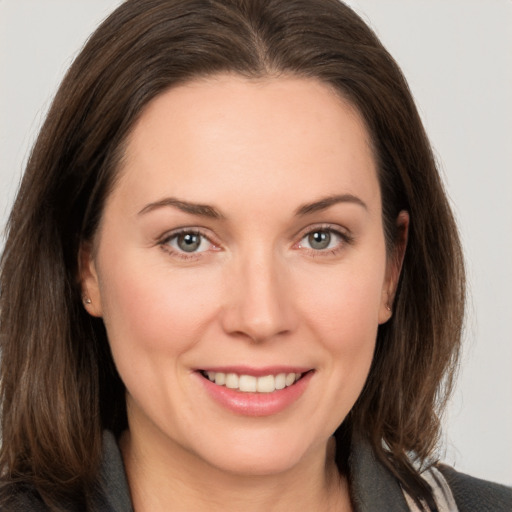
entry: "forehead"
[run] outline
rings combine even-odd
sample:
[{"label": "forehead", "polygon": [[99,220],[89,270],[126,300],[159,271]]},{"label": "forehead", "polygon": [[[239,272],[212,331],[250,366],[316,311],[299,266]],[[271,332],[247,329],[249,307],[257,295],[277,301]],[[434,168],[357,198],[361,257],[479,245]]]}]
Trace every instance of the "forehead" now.
[{"label": "forehead", "polygon": [[153,100],[145,109],[129,136],[117,186],[113,193],[132,194],[131,203],[140,202],[141,198],[167,193],[200,202],[212,203],[219,192],[219,200],[226,200],[221,196],[228,190],[240,197],[256,197],[271,201],[280,195],[305,203],[314,195],[326,195],[330,193],[351,193],[379,195],[374,158],[367,129],[357,110],[330,87],[316,80],[292,77],[284,77],[253,80],[230,75],[198,80],[170,89]]}]

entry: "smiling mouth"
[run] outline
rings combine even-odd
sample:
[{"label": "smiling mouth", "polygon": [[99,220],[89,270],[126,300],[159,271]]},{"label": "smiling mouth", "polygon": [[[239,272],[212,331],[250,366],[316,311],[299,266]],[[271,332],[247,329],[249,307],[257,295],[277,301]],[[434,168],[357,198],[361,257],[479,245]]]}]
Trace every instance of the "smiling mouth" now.
[{"label": "smiling mouth", "polygon": [[209,371],[200,371],[201,375],[216,385],[243,392],[251,393],[270,393],[284,389],[293,385],[305,375],[310,372],[300,373],[280,373],[273,375],[272,374],[258,377],[244,374],[228,373]]}]

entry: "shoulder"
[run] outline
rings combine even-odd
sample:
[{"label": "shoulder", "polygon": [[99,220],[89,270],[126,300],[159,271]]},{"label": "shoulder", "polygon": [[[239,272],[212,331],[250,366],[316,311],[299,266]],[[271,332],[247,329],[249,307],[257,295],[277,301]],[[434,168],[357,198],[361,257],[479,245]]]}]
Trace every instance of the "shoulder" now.
[{"label": "shoulder", "polygon": [[451,467],[444,465],[439,465],[438,468],[446,480],[451,490],[458,508],[459,512],[508,512],[512,511],[512,488],[495,483],[483,480],[458,472]]},{"label": "shoulder", "polygon": [[[103,438],[103,455],[97,481],[87,497],[80,496],[71,503],[67,501],[65,505],[61,505],[59,509],[69,512],[87,509],[92,512],[132,512],[129,489],[125,474],[122,458],[115,436],[110,431],[105,431]],[[26,484],[18,484],[7,482],[0,485],[0,512],[47,512],[51,509],[44,502],[41,496],[33,486]],[[84,506],[84,500],[89,504]]]},{"label": "shoulder", "polygon": [[4,485],[0,491],[0,512],[47,512],[47,508],[44,504],[35,490],[31,489],[26,486],[20,485]]}]

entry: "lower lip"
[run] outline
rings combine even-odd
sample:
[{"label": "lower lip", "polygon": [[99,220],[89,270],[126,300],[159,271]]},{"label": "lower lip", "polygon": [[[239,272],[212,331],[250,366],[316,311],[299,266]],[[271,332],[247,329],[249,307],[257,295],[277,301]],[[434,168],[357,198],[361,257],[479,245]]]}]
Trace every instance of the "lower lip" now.
[{"label": "lower lip", "polygon": [[299,399],[305,391],[312,377],[314,372],[310,371],[291,386],[269,393],[262,393],[244,392],[217,385],[201,375],[197,373],[210,397],[214,399],[220,405],[234,413],[247,416],[267,416],[279,413],[283,411],[289,407]]}]

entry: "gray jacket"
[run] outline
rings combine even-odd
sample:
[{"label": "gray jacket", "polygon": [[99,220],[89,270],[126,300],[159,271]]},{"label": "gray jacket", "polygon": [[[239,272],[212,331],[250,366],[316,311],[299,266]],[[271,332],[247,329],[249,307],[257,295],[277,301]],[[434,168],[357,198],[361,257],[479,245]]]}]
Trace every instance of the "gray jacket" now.
[{"label": "gray jacket", "polygon": [[[350,459],[351,485],[356,512],[410,512],[400,485],[393,475],[375,458],[369,446],[363,443],[355,443],[352,448]],[[441,470],[450,487],[460,512],[512,512],[512,488],[478,479],[459,473],[447,466],[440,466]],[[89,512],[133,512],[122,459],[116,440],[110,432],[106,432],[104,438],[104,451],[99,489],[96,494],[93,507]],[[13,500],[9,508],[3,508],[0,512],[43,512],[47,510],[34,492],[20,492]]]}]

